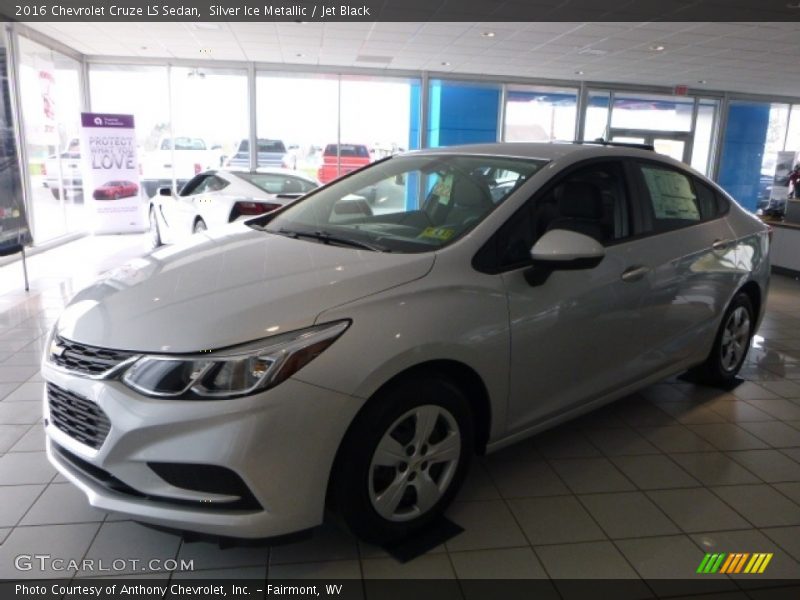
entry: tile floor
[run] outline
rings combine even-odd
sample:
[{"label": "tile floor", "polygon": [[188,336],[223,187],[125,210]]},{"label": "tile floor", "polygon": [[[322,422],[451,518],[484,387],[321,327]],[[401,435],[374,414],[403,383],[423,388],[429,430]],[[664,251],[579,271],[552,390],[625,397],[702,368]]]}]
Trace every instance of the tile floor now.
[{"label": "tile floor", "polygon": [[[475,462],[464,487],[448,514],[466,532],[408,564],[400,564],[379,549],[358,542],[332,525],[323,526],[312,540],[271,548],[220,549],[208,543],[184,543],[181,539],[90,508],[81,494],[54,472],[44,457],[39,400],[43,383],[37,368],[44,334],[70,296],[100,273],[146,251],[142,236],[113,236],[84,239],[30,258],[31,292],[24,293],[19,263],[0,269],[0,578],[57,575],[51,572],[14,570],[13,556],[39,552],[77,559],[105,557],[194,559],[195,572],[152,573],[157,577],[449,578],[560,578],[601,577],[683,579],[691,576],[706,551],[775,552],[769,571],[773,577],[800,577],[800,281],[774,276],[766,316],[741,375],[747,381],[728,393],[672,378],[556,429]],[[719,591],[737,591],[736,582],[722,576]],[[97,576],[96,571],[69,572],[76,577]]]}]

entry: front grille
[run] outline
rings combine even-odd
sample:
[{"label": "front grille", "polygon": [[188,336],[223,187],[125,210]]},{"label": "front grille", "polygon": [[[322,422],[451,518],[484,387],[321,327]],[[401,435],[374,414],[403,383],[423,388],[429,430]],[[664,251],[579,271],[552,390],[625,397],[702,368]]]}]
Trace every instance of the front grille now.
[{"label": "front grille", "polygon": [[57,336],[53,339],[53,344],[63,349],[59,354],[49,353],[49,358],[54,364],[74,372],[87,375],[99,375],[108,371],[135,355],[131,352],[106,349],[77,343]]},{"label": "front grille", "polygon": [[48,382],[47,389],[50,415],[50,419],[54,426],[72,438],[79,442],[95,449],[101,446],[110,430],[110,422],[104,411],[94,402],[52,384]]}]

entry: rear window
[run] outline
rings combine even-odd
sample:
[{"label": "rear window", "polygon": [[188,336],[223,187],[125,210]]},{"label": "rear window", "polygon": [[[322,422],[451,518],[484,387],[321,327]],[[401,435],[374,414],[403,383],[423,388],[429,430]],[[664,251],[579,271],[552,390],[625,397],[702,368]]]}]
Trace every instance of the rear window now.
[{"label": "rear window", "polygon": [[[286,149],[284,143],[280,140],[264,140],[260,139],[257,142],[258,153],[286,153]],[[249,152],[249,140],[242,140],[239,145],[238,152],[242,153]]]},{"label": "rear window", "polygon": [[303,194],[315,189],[318,185],[296,177],[265,173],[240,173],[237,175],[268,194]]},{"label": "rear window", "polygon": [[[362,145],[343,144],[339,146],[339,156],[344,157],[352,157],[369,158],[369,152],[366,146]],[[327,156],[337,156],[337,144],[329,144],[326,148],[324,154]]]}]

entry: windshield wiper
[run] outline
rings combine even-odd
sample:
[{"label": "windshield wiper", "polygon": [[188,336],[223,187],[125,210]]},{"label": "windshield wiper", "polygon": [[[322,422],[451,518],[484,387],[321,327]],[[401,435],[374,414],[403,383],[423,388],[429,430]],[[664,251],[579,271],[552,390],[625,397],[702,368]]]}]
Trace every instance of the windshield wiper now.
[{"label": "windshield wiper", "polygon": [[272,232],[294,238],[308,238],[316,240],[326,244],[339,244],[368,250],[378,252],[391,252],[386,247],[366,242],[344,237],[333,235],[326,231],[304,232],[282,228]]}]

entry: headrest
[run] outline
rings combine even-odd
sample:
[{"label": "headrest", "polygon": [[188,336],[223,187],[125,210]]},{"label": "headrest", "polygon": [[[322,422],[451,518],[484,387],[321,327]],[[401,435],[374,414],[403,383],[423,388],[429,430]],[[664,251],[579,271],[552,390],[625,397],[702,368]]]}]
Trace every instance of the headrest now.
[{"label": "headrest", "polygon": [[491,202],[488,187],[485,183],[472,179],[468,179],[464,177],[456,177],[454,181],[451,193],[453,206],[458,206],[464,208],[479,208],[484,207]]},{"label": "headrest", "polygon": [[286,179],[284,182],[283,188],[281,193],[298,193],[302,192],[302,186],[298,180],[292,179]]},{"label": "headrest", "polygon": [[600,220],[603,215],[603,205],[601,196],[598,189],[590,183],[577,181],[573,181],[562,184],[558,200],[559,217]]}]

